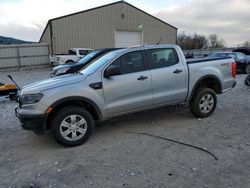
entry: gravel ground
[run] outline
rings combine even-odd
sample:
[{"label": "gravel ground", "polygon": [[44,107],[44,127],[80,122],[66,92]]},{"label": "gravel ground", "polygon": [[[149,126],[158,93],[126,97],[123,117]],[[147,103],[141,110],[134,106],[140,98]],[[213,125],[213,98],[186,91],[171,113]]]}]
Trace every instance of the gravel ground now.
[{"label": "gravel ground", "polygon": [[[4,98],[0,98],[0,187],[136,187],[225,187],[233,187],[246,188],[250,187],[250,118],[249,114],[250,106],[250,89],[243,85],[244,75],[238,75],[236,88],[218,97],[218,106],[214,114],[208,118],[198,119],[191,114],[187,106],[172,106],[121,117],[103,123],[97,127],[96,131],[84,145],[72,148],[65,148],[55,143],[50,134],[36,135],[32,132],[22,130],[17,119],[14,114],[15,103]],[[17,71],[0,71],[0,82],[7,82],[6,74],[10,73],[22,85],[49,77],[50,70],[46,68]],[[137,132],[145,132],[195,145],[207,149],[217,156],[218,160],[203,151],[145,135],[137,135],[128,133],[128,131]]]}]

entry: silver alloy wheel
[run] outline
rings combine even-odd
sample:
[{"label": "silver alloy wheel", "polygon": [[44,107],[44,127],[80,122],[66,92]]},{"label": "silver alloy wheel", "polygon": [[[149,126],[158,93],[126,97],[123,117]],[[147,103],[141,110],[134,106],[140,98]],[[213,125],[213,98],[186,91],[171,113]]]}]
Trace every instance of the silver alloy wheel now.
[{"label": "silver alloy wheel", "polygon": [[204,94],[206,95],[203,95],[199,103],[199,105],[200,111],[204,113],[208,113],[213,109],[214,105],[214,99],[213,95],[209,94]]},{"label": "silver alloy wheel", "polygon": [[64,119],[61,123],[60,126],[60,133],[64,139],[71,141],[75,141],[81,139],[85,134],[87,130],[87,123],[85,119],[80,115],[72,114],[74,115],[70,115],[65,118]]}]

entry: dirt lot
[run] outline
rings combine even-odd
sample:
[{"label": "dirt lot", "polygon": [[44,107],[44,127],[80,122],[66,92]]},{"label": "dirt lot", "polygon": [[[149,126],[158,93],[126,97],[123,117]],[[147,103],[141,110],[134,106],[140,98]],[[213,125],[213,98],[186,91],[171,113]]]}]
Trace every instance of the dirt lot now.
[{"label": "dirt lot", "polygon": [[[65,148],[55,143],[49,132],[44,135],[36,135],[32,132],[22,130],[17,119],[14,114],[15,103],[3,98],[0,98],[0,187],[137,187],[241,187],[250,187],[250,89],[243,85],[244,75],[239,75],[237,79],[238,83],[236,88],[218,97],[218,108],[211,117],[204,119],[196,119],[185,106],[173,106],[139,113],[118,118],[101,124],[89,140],[84,145],[73,148]],[[35,70],[13,71],[0,71],[0,81],[7,82],[6,74],[11,73],[21,86],[48,77],[50,70],[46,68]],[[136,135],[127,133],[127,131],[144,132],[177,140],[205,148],[213,153],[218,157],[217,161],[210,155],[200,150],[144,135]]]}]

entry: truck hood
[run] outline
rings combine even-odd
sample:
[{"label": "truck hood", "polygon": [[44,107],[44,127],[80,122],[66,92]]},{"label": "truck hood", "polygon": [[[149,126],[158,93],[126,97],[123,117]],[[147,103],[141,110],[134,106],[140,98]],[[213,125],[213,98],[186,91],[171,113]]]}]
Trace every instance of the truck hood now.
[{"label": "truck hood", "polygon": [[70,67],[70,65],[69,64],[65,64],[63,65],[59,65],[53,68],[52,72],[55,71],[56,71],[63,68]]},{"label": "truck hood", "polygon": [[83,74],[77,73],[79,74],[68,74],[51,78],[33,83],[28,85],[24,86],[21,92],[21,94],[32,94],[42,92],[42,91],[60,87],[64,87],[63,86],[76,83],[81,82],[86,79],[86,76]]}]

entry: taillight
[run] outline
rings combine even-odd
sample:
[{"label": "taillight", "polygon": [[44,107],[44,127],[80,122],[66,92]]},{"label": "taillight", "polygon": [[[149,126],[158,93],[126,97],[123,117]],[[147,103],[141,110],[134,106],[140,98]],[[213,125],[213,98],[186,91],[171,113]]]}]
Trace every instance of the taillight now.
[{"label": "taillight", "polygon": [[235,78],[236,76],[236,66],[237,66],[235,62],[234,61],[231,65],[231,69],[232,77]]}]

